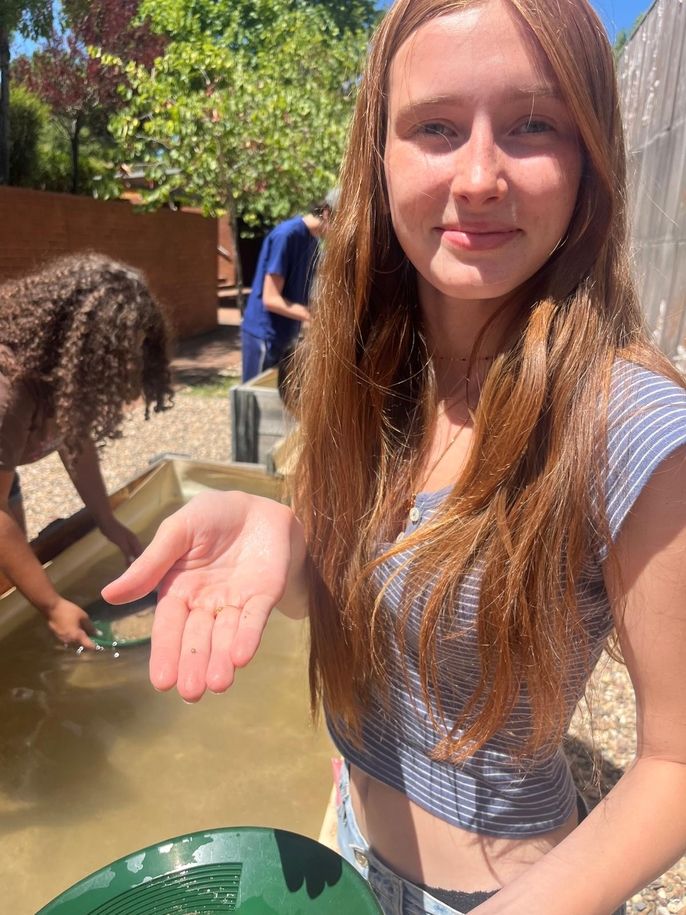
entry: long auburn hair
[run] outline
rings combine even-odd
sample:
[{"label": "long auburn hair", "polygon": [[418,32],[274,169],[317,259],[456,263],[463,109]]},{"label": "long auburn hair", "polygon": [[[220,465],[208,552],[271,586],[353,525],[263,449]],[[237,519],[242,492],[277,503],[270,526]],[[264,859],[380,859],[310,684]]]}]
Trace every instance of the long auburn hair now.
[{"label": "long auburn hair", "polygon": [[48,414],[52,414],[63,442],[64,456],[72,467],[86,438],[98,445],[120,436],[126,404],[143,397],[147,419],[151,407],[160,412],[172,404],[172,392],[168,353],[170,330],[163,308],[150,293],[140,273],[100,254],[86,253],[62,257],[27,276],[5,282],[0,289],[0,367],[11,385],[26,378],[44,383]]},{"label": "long auburn hair", "polygon": [[[389,69],[400,44],[429,19],[462,10],[480,0],[396,0],[377,31],[360,88],[340,180],[341,194],[318,275],[315,317],[304,347],[299,404],[303,452],[293,480],[295,507],[306,533],[310,556],[310,685],[314,711],[323,705],[357,739],[371,688],[385,690],[390,676],[389,644],[393,626],[372,580],[380,561],[413,548],[405,587],[406,607],[421,593],[425,600],[419,637],[419,672],[423,698],[437,726],[445,722],[436,653],[464,577],[478,562],[483,571],[476,633],[480,659],[479,684],[457,721],[437,741],[434,758],[457,761],[471,755],[502,727],[523,692],[531,706],[532,726],[522,756],[560,738],[566,725],[565,686],[580,639],[585,637],[575,586],[595,536],[609,539],[604,514],[592,502],[592,479],[602,470],[603,396],[607,402],[612,365],[618,356],[645,365],[682,383],[669,361],[654,347],[644,324],[626,259],[625,156],[613,58],[603,27],[586,0],[505,0],[524,29],[547,57],[578,130],[585,165],[575,208],[564,242],[534,277],[512,295],[522,328],[514,347],[496,358],[481,389],[468,463],[436,518],[379,558],[379,546],[423,460],[435,412],[435,383],[417,301],[416,273],[399,246],[390,219],[383,172]],[[395,624],[395,637],[403,643],[403,620]]]}]

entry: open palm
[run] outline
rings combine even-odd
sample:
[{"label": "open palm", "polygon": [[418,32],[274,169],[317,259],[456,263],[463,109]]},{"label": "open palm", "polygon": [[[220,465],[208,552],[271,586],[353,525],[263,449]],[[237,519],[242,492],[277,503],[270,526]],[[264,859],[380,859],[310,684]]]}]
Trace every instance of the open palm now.
[{"label": "open palm", "polygon": [[207,688],[219,693],[233,683],[235,668],[246,665],[255,654],[270,613],[285,593],[295,554],[297,564],[302,565],[304,542],[300,526],[289,508],[271,500],[241,492],[209,492],[198,496],[161,524],[151,544],[120,578],[103,589],[103,597],[114,604],[136,599],[157,588],[159,596],[152,635],[150,675],[153,686],[164,691],[176,685],[181,696],[188,701],[197,701]]}]

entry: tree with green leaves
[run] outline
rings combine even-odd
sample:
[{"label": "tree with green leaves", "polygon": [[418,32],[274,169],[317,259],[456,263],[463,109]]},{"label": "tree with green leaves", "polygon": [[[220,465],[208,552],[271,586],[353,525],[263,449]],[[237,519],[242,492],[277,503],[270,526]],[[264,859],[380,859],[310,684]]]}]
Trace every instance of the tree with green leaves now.
[{"label": "tree with green leaves", "polygon": [[9,153],[9,183],[16,186],[34,187],[40,167],[40,143],[49,119],[49,111],[46,105],[37,97],[21,86],[13,87],[10,108],[10,127],[11,143]]},{"label": "tree with green leaves", "polygon": [[29,57],[19,57],[12,65],[13,82],[22,84],[48,105],[55,122],[64,132],[69,144],[71,160],[71,194],[80,192],[79,177],[82,170],[80,161],[81,145],[84,135],[107,137],[106,125],[109,118],[122,104],[117,88],[124,80],[123,75],[105,68],[88,54],[87,47],[96,45],[129,61],[135,61],[149,67],[163,50],[164,42],[160,36],[151,35],[146,26],[134,23],[139,9],[139,0],[91,0],[84,9],[72,5],[69,9],[68,27],[53,33],[50,39]]},{"label": "tree with green leaves", "polygon": [[[362,21],[357,26],[351,18],[344,26],[326,7],[343,5],[299,0],[240,0],[219,5],[211,0],[143,0],[140,11],[152,30],[167,37],[166,51],[150,69],[106,55],[102,59],[124,69],[128,82],[125,107],[110,124],[120,148],[122,161],[143,166],[152,186],[144,195],[148,206],[158,206],[173,200],[198,204],[208,216],[227,214],[237,242],[239,219],[249,226],[270,225],[287,217],[312,200],[322,196],[336,182],[357,76],[370,32],[365,3],[358,4]],[[240,259],[236,257],[237,288],[242,286]]]},{"label": "tree with green leaves", "polygon": [[302,0],[307,4],[324,8],[329,16],[342,31],[365,29],[371,29],[379,19],[381,15],[374,0]]},{"label": "tree with green leaves", "polygon": [[53,15],[52,0],[2,0],[0,7],[0,185],[9,183],[10,153],[10,50],[12,36],[17,31],[28,38],[48,37],[52,29]]}]

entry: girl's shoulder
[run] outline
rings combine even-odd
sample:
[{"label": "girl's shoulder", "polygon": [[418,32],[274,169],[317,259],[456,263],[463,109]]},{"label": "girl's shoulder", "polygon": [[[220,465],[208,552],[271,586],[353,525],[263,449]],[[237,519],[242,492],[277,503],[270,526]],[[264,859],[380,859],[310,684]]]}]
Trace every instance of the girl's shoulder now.
[{"label": "girl's shoulder", "polygon": [[649,478],[665,458],[686,442],[686,388],[673,379],[642,365],[619,359],[613,367],[607,407],[605,465],[605,510],[611,536],[614,540],[624,520]]},{"label": "girl's shoulder", "polygon": [[659,442],[667,442],[672,436],[680,436],[686,426],[686,385],[642,365],[619,359],[613,365],[607,408],[607,426],[608,458],[616,449],[620,451],[630,445],[633,451],[640,444],[642,450]]},{"label": "girl's shoulder", "polygon": [[621,358],[616,358],[612,370],[610,393],[610,403],[619,406],[624,402],[636,405],[636,400],[641,400],[647,407],[653,402],[659,403],[666,397],[686,399],[686,377],[679,383],[674,379],[644,365]]}]

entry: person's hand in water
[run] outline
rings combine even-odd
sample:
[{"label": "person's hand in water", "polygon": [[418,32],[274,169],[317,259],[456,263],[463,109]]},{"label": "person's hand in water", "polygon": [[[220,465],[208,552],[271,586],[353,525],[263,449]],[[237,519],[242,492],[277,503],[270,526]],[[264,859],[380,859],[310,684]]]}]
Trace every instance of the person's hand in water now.
[{"label": "person's hand in water", "polygon": [[60,596],[49,610],[45,610],[45,616],[50,629],[57,639],[67,646],[79,646],[91,650],[95,650],[95,644],[89,636],[94,633],[94,627],[88,615],[82,608]]},{"label": "person's hand in water", "polygon": [[102,590],[103,597],[111,603],[123,603],[140,598],[157,588],[159,596],[153,628],[150,673],[152,685],[163,691],[176,685],[181,696],[188,701],[198,701],[207,688],[217,693],[226,690],[233,682],[235,668],[245,666],[254,656],[271,611],[277,603],[290,615],[303,615],[305,606],[304,568],[306,551],[302,529],[290,508],[272,500],[239,492],[209,492],[197,496],[161,524],[152,542],[121,576]]}]

